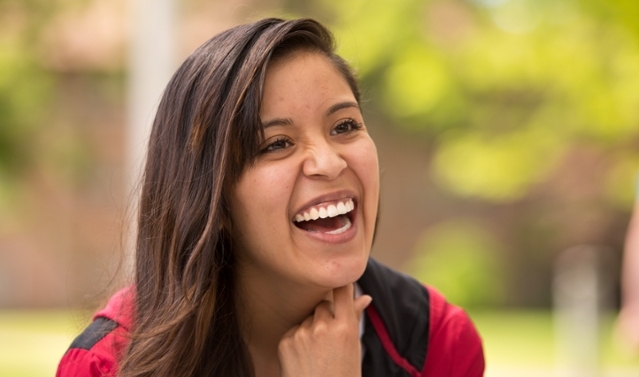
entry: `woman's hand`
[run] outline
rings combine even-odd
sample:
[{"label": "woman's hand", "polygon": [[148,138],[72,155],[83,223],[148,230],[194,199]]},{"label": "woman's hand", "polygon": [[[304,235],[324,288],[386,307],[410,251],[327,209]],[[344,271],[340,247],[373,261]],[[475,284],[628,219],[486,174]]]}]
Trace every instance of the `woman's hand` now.
[{"label": "woman's hand", "polygon": [[353,298],[353,284],[333,289],[333,303],[326,301],[321,302],[315,309],[314,314],[305,319],[301,325],[293,328],[287,332],[279,343],[278,352],[282,377],[348,377],[361,376],[361,348],[359,334],[359,322],[363,310],[369,305],[372,300],[370,296],[364,295],[356,299]]}]

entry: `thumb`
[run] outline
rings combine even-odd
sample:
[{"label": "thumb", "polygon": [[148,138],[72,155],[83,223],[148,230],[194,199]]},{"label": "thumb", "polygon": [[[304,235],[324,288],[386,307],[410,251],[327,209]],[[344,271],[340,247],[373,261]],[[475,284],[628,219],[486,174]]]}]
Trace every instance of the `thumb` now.
[{"label": "thumb", "polygon": [[363,295],[354,300],[353,306],[357,318],[359,318],[364,310],[370,305],[372,301],[372,297],[369,295]]}]

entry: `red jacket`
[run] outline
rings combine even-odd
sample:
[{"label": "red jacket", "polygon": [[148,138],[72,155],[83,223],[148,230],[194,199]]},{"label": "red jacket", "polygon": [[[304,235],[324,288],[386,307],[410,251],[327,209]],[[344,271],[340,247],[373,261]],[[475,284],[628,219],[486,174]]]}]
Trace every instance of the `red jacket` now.
[{"label": "red jacket", "polygon": [[[364,275],[358,282],[363,292],[373,297],[373,303],[366,309],[365,328],[362,341],[365,350],[362,367],[362,375],[366,377],[479,377],[483,375],[485,365],[481,341],[472,323],[463,310],[446,302],[443,296],[433,288],[423,286],[408,276],[393,271],[371,259]],[[58,366],[56,377],[115,377],[117,370],[117,361],[124,350],[128,340],[127,336],[132,324],[133,291],[129,288],[125,288],[114,295],[105,308],[96,313],[91,324],[75,339]]]}]

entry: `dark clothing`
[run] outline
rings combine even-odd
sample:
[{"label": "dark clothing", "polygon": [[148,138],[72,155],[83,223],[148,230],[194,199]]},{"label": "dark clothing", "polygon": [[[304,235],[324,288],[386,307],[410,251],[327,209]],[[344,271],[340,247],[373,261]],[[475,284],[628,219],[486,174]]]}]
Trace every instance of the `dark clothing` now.
[{"label": "dark clothing", "polygon": [[[363,292],[373,297],[373,302],[366,310],[364,334],[361,339],[365,352],[362,367],[362,377],[478,377],[483,376],[484,362],[481,340],[467,315],[460,309],[447,303],[442,295],[430,287],[425,287],[408,276],[394,271],[370,258],[366,271],[358,282]],[[109,301],[106,307],[94,315],[92,324],[76,338],[58,366],[57,377],[112,377],[116,375],[118,360],[126,346],[132,323],[133,290],[129,287],[115,294]]]},{"label": "dark clothing", "polygon": [[456,377],[478,377],[483,375],[485,365],[481,341],[471,321],[463,310],[446,302],[443,296],[432,287],[425,287],[411,277],[394,271],[370,258],[366,271],[358,282],[363,292],[373,297],[373,303],[366,309],[365,330],[362,340],[365,351],[362,369],[363,377],[401,376]]}]

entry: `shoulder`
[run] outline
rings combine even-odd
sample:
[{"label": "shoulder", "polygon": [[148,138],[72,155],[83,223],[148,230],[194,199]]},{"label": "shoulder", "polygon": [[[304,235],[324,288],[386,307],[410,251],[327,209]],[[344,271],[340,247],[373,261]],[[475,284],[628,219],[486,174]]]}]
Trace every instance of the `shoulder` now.
[{"label": "shoulder", "polygon": [[462,309],[447,302],[442,294],[432,287],[426,287],[430,297],[430,332],[429,339],[430,347],[425,366],[424,375],[431,376],[449,375],[454,376],[482,376],[485,366],[482,344],[478,332],[467,314]]},{"label": "shoulder", "polygon": [[[371,364],[376,366],[370,369],[385,369],[385,374],[369,373],[371,375],[452,376],[483,376],[484,362],[481,341],[470,319],[462,309],[448,303],[442,295],[433,288],[425,286],[409,276],[395,271],[371,259],[363,276],[358,282],[364,292],[373,297],[373,302],[366,312],[366,330],[362,339]],[[385,362],[373,359],[385,359]]]},{"label": "shoulder", "polygon": [[132,289],[127,287],[114,295],[103,309],[97,312],[93,317],[93,321],[73,342],[62,358],[58,366],[56,377],[75,377],[114,376],[117,368],[117,359],[126,346],[128,337],[128,333],[132,320]]}]

